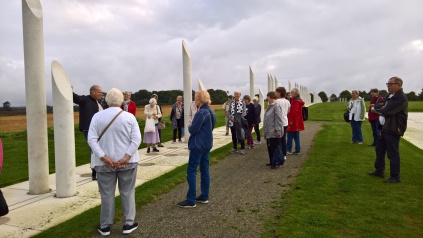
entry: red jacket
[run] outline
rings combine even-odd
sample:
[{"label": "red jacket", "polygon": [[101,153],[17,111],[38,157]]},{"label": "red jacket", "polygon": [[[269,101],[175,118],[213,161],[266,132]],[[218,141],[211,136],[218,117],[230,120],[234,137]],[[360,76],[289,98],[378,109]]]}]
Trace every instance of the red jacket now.
[{"label": "red jacket", "polygon": [[[128,112],[133,114],[135,117],[136,113],[136,105],[134,101],[130,100],[129,104],[128,105]],[[121,109],[123,109],[123,103],[121,106]]]},{"label": "red jacket", "polygon": [[[370,121],[374,121],[379,120],[379,114],[373,113],[371,111],[371,107],[373,106],[369,106],[368,115],[368,120]],[[379,103],[383,103],[384,99],[383,97],[373,97],[370,103],[371,104],[377,105],[375,104]]]},{"label": "red jacket", "polygon": [[288,116],[288,124],[287,131],[290,132],[296,132],[304,130],[304,124],[302,114],[302,108],[305,103],[298,97],[294,99],[292,99],[291,104],[290,110],[287,116]]}]

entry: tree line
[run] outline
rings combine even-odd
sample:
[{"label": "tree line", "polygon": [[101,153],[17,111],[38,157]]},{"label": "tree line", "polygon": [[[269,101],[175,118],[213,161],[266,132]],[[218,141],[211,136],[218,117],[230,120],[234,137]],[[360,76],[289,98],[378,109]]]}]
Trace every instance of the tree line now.
[{"label": "tree line", "polygon": [[[329,98],[326,93],[322,91],[318,94],[321,98],[323,102],[327,102],[328,101],[332,102],[337,101],[341,98],[345,98],[348,100],[352,99],[351,92],[352,91],[347,90],[343,90],[337,97],[335,94],[331,94]],[[407,93],[404,94],[407,96],[408,101],[423,101],[423,88],[418,96],[414,91]],[[371,96],[370,89],[369,92],[363,91],[359,91],[359,96],[363,98],[366,101],[371,101],[372,97]],[[386,98],[389,94],[387,90],[379,90],[379,96]]]}]

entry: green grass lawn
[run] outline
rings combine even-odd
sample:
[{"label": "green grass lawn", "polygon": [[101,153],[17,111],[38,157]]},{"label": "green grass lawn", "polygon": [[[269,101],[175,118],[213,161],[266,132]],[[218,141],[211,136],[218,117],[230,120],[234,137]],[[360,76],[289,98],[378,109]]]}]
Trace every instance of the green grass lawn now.
[{"label": "green grass lawn", "polygon": [[[3,170],[0,176],[0,188],[28,180],[28,163],[27,140],[27,130],[12,132],[6,132],[0,133],[1,140],[2,138],[4,154]],[[75,125],[75,141],[76,167],[90,162],[90,149],[83,135],[79,130],[77,125]],[[54,131],[53,127],[48,127],[48,140],[49,162],[49,173],[55,173]],[[162,132],[162,141],[166,142],[172,140],[173,132],[169,117],[169,116],[162,118],[166,123],[166,128]],[[219,127],[225,124],[223,110],[215,110],[217,120],[216,127]],[[145,120],[139,120],[139,123],[142,135],[144,130]],[[143,148],[147,146],[146,144],[142,143],[139,148]]]},{"label": "green grass lawn", "polygon": [[[351,139],[351,126],[343,121],[342,114],[345,108],[345,103],[335,103],[321,103],[310,107],[310,120],[320,121],[324,123],[324,129],[319,132],[315,139],[313,147],[294,185],[288,194],[283,194],[283,200],[276,201],[280,206],[282,213],[276,224],[267,221],[268,229],[264,236],[269,237],[411,237],[423,237],[423,151],[403,139],[400,141],[401,173],[402,182],[398,184],[385,184],[381,178],[370,177],[367,173],[374,170],[373,164],[375,159],[374,147],[368,146],[366,142],[372,141],[370,124],[366,121],[362,126],[365,144],[361,145],[348,143]],[[389,177],[389,161],[387,160],[386,173]],[[420,108],[419,104],[412,103],[411,108]]]}]

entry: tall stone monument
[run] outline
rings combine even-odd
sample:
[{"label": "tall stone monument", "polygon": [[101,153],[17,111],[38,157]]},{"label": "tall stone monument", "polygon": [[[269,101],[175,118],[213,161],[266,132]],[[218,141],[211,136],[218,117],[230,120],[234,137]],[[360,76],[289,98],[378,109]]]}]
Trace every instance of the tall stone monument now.
[{"label": "tall stone monument", "polygon": [[262,91],[260,87],[259,92],[259,104],[260,104],[262,109],[261,110],[260,116],[262,123],[264,120],[264,111],[265,113],[264,104],[264,96]]},{"label": "tall stone monument", "polygon": [[53,101],[54,131],[55,155],[56,187],[56,197],[61,198],[70,197],[76,195],[75,161],[75,149],[74,126],[73,99],[71,83],[70,82],[63,67],[56,61],[51,62],[52,86]]},{"label": "tall stone monument", "polygon": [[249,95],[252,99],[254,96],[254,89],[255,85],[253,84],[255,84],[254,79],[254,74],[252,70],[251,66],[249,66],[250,78],[250,95]]},{"label": "tall stone monument", "polygon": [[28,143],[28,160],[29,182],[29,194],[42,194],[50,191],[48,181],[49,172],[48,153],[47,117],[46,104],[45,72],[44,55],[43,24],[43,14],[41,4],[39,0],[22,0],[23,37],[24,47],[25,80],[26,94],[27,139]]},{"label": "tall stone monument", "polygon": [[188,129],[189,122],[188,113],[186,113],[190,110],[190,106],[192,101],[192,69],[191,56],[188,48],[185,42],[186,41],[182,41],[183,66],[183,77],[184,95],[183,93],[184,109],[185,113],[184,118],[184,129],[185,127],[184,133],[185,141],[188,141],[190,135]]}]

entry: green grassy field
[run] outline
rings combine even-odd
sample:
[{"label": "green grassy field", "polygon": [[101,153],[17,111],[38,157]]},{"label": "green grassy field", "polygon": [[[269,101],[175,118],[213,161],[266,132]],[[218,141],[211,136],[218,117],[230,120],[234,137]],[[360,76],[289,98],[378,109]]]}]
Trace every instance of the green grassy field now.
[{"label": "green grassy field", "polygon": [[[276,224],[268,221],[268,230],[263,237],[423,237],[423,179],[422,175],[423,167],[423,151],[403,139],[400,141],[401,173],[402,182],[398,184],[385,184],[381,178],[370,177],[367,173],[374,170],[373,164],[375,157],[374,147],[368,146],[366,142],[371,142],[372,138],[370,124],[366,121],[362,126],[365,144],[361,145],[348,143],[351,139],[351,126],[343,121],[342,114],[345,109],[345,103],[320,103],[309,108],[310,120],[320,121],[324,123],[324,129],[316,136],[312,150],[297,179],[295,184],[288,194],[283,194],[283,200],[276,201],[282,213]],[[420,108],[420,104],[411,103],[410,107],[414,110]],[[386,174],[389,175],[389,161],[387,160]]]},{"label": "green grassy field", "polygon": [[[27,140],[27,130],[21,131],[0,133],[1,140],[2,138],[4,154],[3,170],[0,176],[0,188],[28,180],[28,163]],[[76,167],[90,162],[90,149],[83,135],[79,130],[77,125],[75,125],[75,141]],[[54,135],[53,127],[48,127],[48,140],[49,162],[49,172],[54,174],[55,170]],[[167,125],[165,129],[162,132],[162,140],[166,142],[172,140],[173,132],[169,118],[169,116],[163,118]],[[225,124],[223,110],[215,110],[217,121],[215,126],[219,127]],[[139,122],[141,133],[143,133],[145,122],[144,120],[139,120]],[[139,148],[144,148],[147,144],[142,143]]]}]

